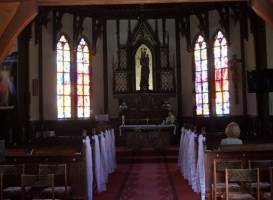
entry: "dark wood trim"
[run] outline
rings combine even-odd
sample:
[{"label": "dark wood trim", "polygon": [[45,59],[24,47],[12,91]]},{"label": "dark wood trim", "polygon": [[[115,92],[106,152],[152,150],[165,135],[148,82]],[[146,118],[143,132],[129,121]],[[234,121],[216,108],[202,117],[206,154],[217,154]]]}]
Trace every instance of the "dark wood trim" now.
[{"label": "dark wood trim", "polygon": [[17,121],[17,128],[16,132],[15,141],[17,143],[25,143],[28,138],[29,126],[28,122],[30,118],[30,103],[29,80],[29,41],[31,37],[32,24],[29,24],[19,36],[18,39],[18,55],[17,80],[17,113],[15,121]]},{"label": "dark wood trim", "polygon": [[246,74],[245,57],[245,48],[244,37],[245,39],[244,31],[243,22],[244,24],[244,20],[241,16],[240,21],[240,38],[241,56],[241,65],[242,69],[241,73],[242,77],[242,95],[243,113],[245,115],[247,115],[247,100],[246,93],[247,95],[246,86]]},{"label": "dark wood trim", "polygon": [[104,113],[107,114],[108,112],[108,72],[107,65],[108,67],[107,60],[108,56],[107,51],[107,33],[106,20],[103,20],[103,72],[104,90]]},{"label": "dark wood trim", "polygon": [[44,119],[43,99],[44,98],[43,91],[43,39],[42,41],[43,34],[42,27],[41,27],[38,32],[38,51],[38,76],[39,94],[39,117],[40,123],[42,123]]},{"label": "dark wood trim", "polygon": [[[253,12],[251,14],[251,21],[253,29],[254,40],[255,48],[256,66],[256,70],[262,70],[267,68],[267,54],[266,33],[266,29],[265,22]],[[264,120],[269,117],[269,107],[268,103],[269,103],[268,99],[269,99],[268,93],[263,93],[257,92],[256,94],[258,110],[258,114],[261,119]]]},{"label": "dark wood trim", "polygon": [[85,119],[87,120],[81,119],[75,119],[77,120],[69,119],[65,119],[63,120],[44,120],[42,123],[38,121],[32,121],[31,124],[33,126],[33,130],[39,130],[39,127],[43,127],[43,130],[46,131],[55,131],[55,134],[58,136],[81,136],[82,130],[85,129],[91,134],[92,130],[92,128],[94,128],[96,123],[94,119]]},{"label": "dark wood trim", "polygon": [[145,18],[159,19],[160,18],[172,18],[183,15],[194,15],[197,13],[204,13],[213,10],[219,9],[223,9],[229,7],[235,7],[239,5],[246,5],[248,2],[238,1],[236,2],[225,2],[203,3],[189,3],[191,2],[180,4],[182,3],[160,4],[137,4],[115,5],[99,5],[73,6],[66,6],[44,7],[42,8],[53,9],[57,8],[67,13],[76,14],[76,13],[83,16],[88,17],[100,18],[107,19],[137,19],[141,16],[145,16]]},{"label": "dark wood trim", "polygon": [[210,41],[207,37],[206,41],[207,45],[207,49],[208,73],[208,79],[209,99],[209,108],[210,116],[214,116],[215,114],[215,105],[214,94],[215,89],[214,74],[214,63],[213,46],[214,40]]},{"label": "dark wood trim", "polygon": [[[264,21],[252,11],[251,15],[250,16],[254,38],[255,49],[256,65],[256,70],[258,71],[263,70],[267,68],[267,49],[266,36],[267,38],[266,31],[266,26]],[[258,91],[256,93],[258,116],[261,123],[261,135],[268,136],[273,133],[272,132],[272,123],[270,123],[269,108],[269,94],[267,93],[263,93]]]},{"label": "dark wood trim", "polygon": [[182,100],[181,95],[182,91],[181,71],[181,62],[180,58],[181,54],[180,37],[179,24],[179,19],[175,19],[175,24],[176,28],[175,30],[176,36],[176,66],[177,90],[177,116],[181,116],[182,112]]}]

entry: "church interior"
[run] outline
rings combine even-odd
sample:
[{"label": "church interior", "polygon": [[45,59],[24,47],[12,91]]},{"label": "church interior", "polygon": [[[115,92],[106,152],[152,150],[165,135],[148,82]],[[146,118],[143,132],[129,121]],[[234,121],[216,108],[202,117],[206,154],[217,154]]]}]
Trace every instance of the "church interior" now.
[{"label": "church interior", "polygon": [[189,200],[215,200],[219,199],[234,200],[273,200],[273,55],[273,0],[65,0],[0,0],[0,195],[0,199],[60,199],[83,200],[150,200],[154,199]]}]

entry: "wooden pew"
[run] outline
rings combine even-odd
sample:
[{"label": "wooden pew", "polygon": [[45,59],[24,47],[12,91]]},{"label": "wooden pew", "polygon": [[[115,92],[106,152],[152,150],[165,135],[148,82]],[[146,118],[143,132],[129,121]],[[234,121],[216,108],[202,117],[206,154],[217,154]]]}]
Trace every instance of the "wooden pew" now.
[{"label": "wooden pew", "polygon": [[68,168],[68,177],[69,183],[72,188],[72,199],[83,200],[87,200],[86,183],[86,178],[85,157],[83,149],[82,141],[81,137],[68,138],[60,137],[61,138],[55,137],[57,138],[51,138],[48,140],[44,140],[44,142],[40,144],[36,144],[31,146],[27,148],[7,148],[5,155],[5,163],[14,164],[25,163],[26,173],[29,174],[38,174],[38,165],[42,163],[46,164],[59,163],[66,163]]},{"label": "wooden pew", "polygon": [[272,159],[273,151],[273,144],[245,144],[241,145],[226,145],[221,147],[221,149],[215,150],[206,150],[205,155],[205,168],[206,190],[206,195],[210,200],[211,198],[211,186],[213,182],[213,163],[215,159],[232,160],[242,160],[243,162],[243,166],[244,168],[248,168],[248,161],[251,160],[268,160]]}]

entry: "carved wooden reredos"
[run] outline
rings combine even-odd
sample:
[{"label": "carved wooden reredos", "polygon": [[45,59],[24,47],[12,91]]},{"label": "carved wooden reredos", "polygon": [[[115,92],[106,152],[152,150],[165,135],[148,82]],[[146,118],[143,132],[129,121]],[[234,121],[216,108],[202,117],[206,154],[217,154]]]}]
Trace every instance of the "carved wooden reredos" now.
[{"label": "carved wooden reredos", "polygon": [[168,41],[163,40],[163,44],[161,44],[158,38],[157,25],[156,21],[156,29],[154,32],[150,26],[145,19],[139,19],[137,24],[133,31],[133,33],[128,36],[127,44],[124,45],[120,44],[118,51],[118,62],[117,66],[114,66],[114,92],[116,95],[121,94],[126,94],[140,92],[137,91],[135,82],[136,80],[136,72],[135,74],[136,61],[135,56],[138,49],[141,45],[145,45],[151,51],[152,57],[152,69],[153,89],[148,91],[155,93],[175,93],[175,80],[173,66],[170,66],[169,55],[169,46]]},{"label": "carved wooden reredos", "polygon": [[[129,21],[128,35],[127,44],[118,44],[118,63],[114,66],[114,71],[113,84],[115,97],[119,98],[120,102],[125,102],[128,106],[128,110],[133,110],[139,112],[146,112],[139,115],[145,116],[145,113],[152,111],[162,111],[162,105],[167,101],[169,96],[175,96],[175,86],[174,67],[174,63],[170,64],[169,55],[169,39],[163,39],[163,43],[160,42],[158,34],[158,20],[155,21],[155,30],[153,30],[147,21],[141,18],[138,21],[131,34],[131,22]],[[143,65],[141,61],[142,55],[144,51],[147,52],[148,60],[148,74],[145,86],[145,80],[144,75],[147,74],[143,69]],[[151,99],[148,102],[147,99]]]}]

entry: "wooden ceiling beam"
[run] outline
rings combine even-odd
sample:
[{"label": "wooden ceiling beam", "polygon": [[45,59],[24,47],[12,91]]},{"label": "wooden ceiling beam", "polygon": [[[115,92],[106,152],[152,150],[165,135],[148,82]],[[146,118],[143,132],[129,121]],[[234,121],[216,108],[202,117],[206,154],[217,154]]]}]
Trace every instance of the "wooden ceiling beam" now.
[{"label": "wooden ceiling beam", "polygon": [[37,14],[37,7],[36,0],[29,0],[25,1],[21,1],[14,16],[6,27],[3,33],[0,38],[0,61],[6,57],[10,52],[11,49],[17,38],[21,32],[34,18]]},{"label": "wooden ceiling beam", "polygon": [[251,2],[251,6],[252,8],[256,13],[258,15],[264,20],[268,23],[267,24],[273,28],[273,11],[272,13],[273,7],[273,1],[271,0],[252,0]]},{"label": "wooden ceiling beam", "polygon": [[40,6],[62,6],[81,5],[106,5],[125,4],[145,4],[164,3],[204,3],[223,2],[236,2],[241,1],[239,2],[245,1],[245,2],[249,0],[247,0],[37,0],[37,4]]},{"label": "wooden ceiling beam", "polygon": [[0,37],[4,31],[16,13],[18,7],[20,3],[18,2],[12,2],[8,3],[7,2],[3,3],[0,3]]}]

